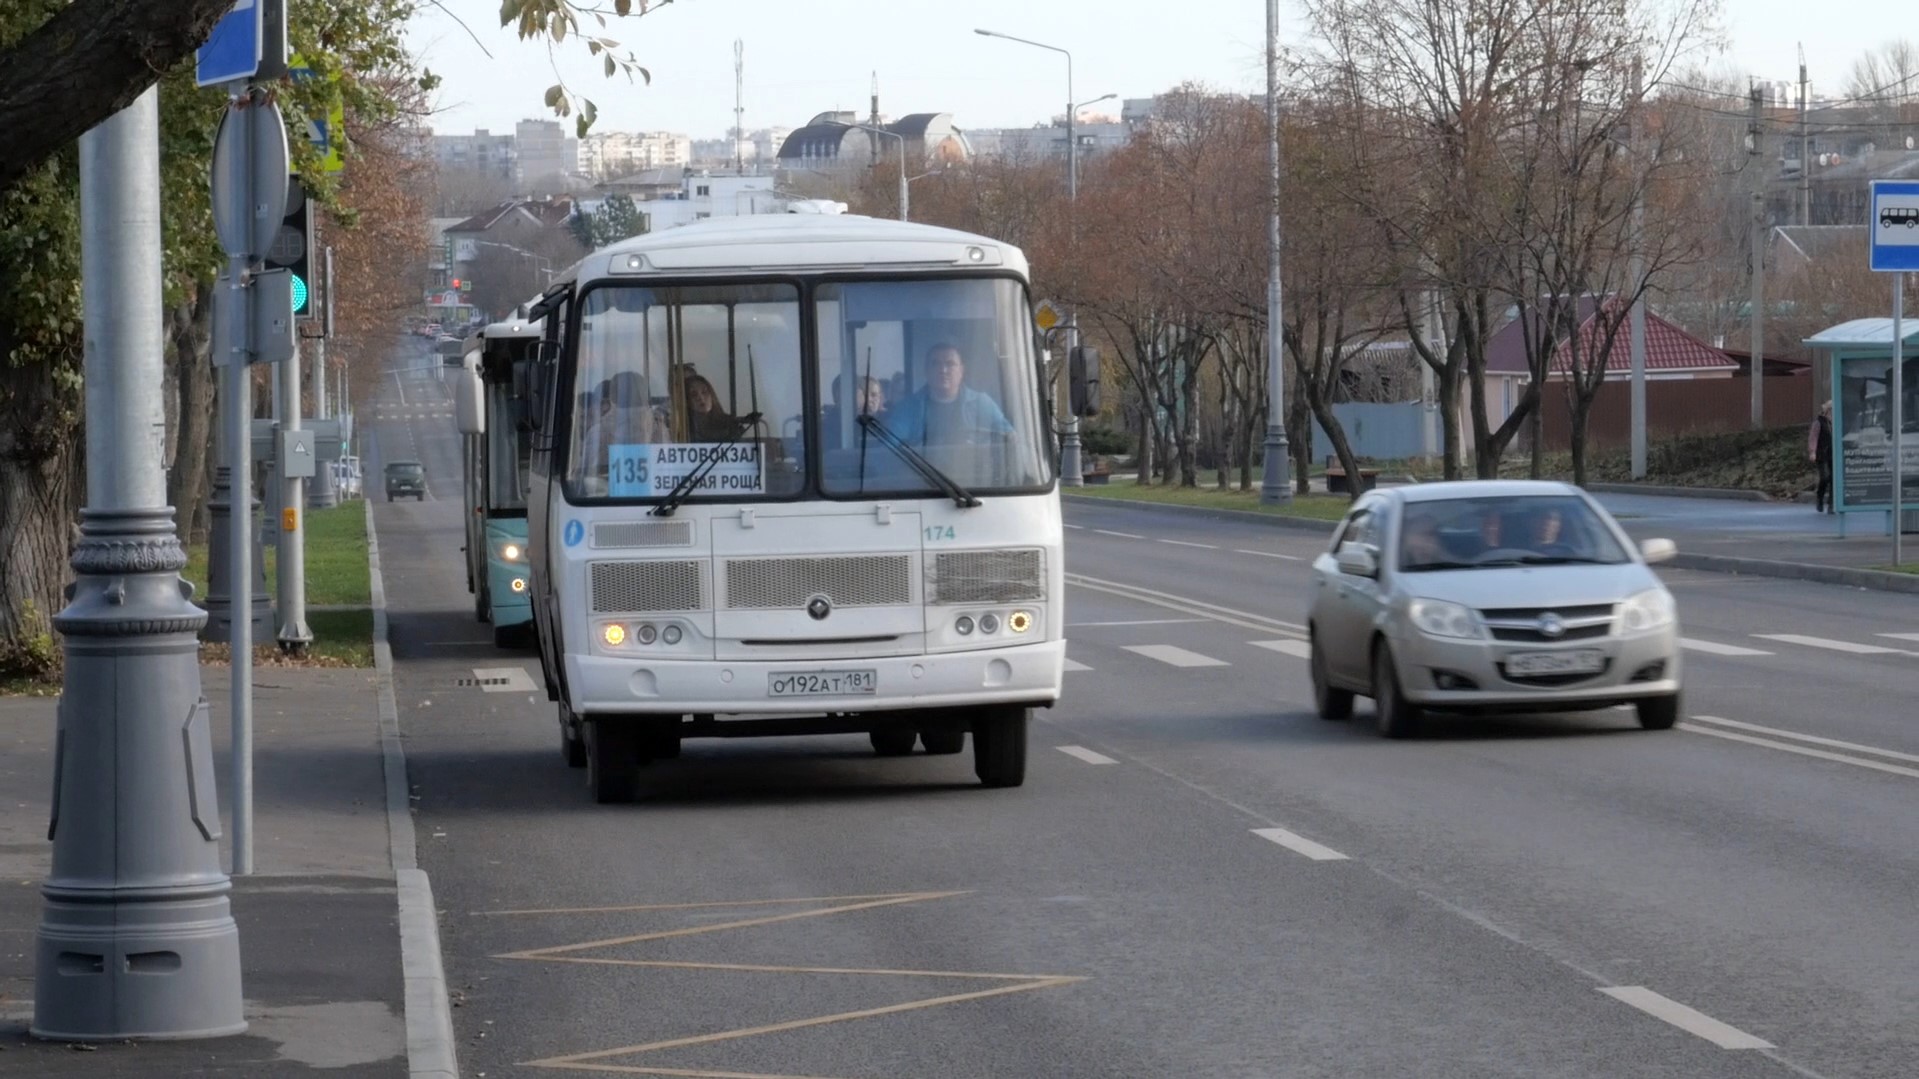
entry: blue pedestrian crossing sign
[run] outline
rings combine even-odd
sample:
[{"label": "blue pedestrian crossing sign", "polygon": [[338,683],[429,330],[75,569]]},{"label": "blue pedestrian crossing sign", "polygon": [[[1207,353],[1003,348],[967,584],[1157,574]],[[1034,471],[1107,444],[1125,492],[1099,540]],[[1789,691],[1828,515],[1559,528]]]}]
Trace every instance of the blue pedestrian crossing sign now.
[{"label": "blue pedestrian crossing sign", "polygon": [[1870,213],[1868,228],[1870,239],[1870,270],[1877,272],[1902,272],[1919,270],[1919,181],[1873,180],[1871,184]]},{"label": "blue pedestrian crossing sign", "polygon": [[264,25],[260,0],[237,0],[233,8],[216,23],[206,43],[196,51],[196,84],[203,87],[249,79],[258,72],[264,49]]}]

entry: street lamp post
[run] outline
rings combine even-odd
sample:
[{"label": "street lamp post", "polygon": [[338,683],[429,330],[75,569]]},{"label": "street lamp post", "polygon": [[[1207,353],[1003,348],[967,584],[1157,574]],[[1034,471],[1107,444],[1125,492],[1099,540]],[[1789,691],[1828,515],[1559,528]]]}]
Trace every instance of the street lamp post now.
[{"label": "street lamp post", "polygon": [[1267,303],[1268,312],[1269,416],[1263,448],[1263,463],[1260,499],[1261,503],[1283,505],[1291,502],[1289,447],[1284,422],[1285,403],[1283,357],[1283,312],[1281,286],[1281,231],[1279,214],[1281,178],[1277,40],[1278,34],[1278,0],[1266,0],[1267,105],[1269,133],[1269,279]]},{"label": "street lamp post", "polygon": [[[983,36],[1000,38],[1060,53],[1067,59],[1067,97],[1068,183],[1069,202],[1077,202],[1077,149],[1076,116],[1079,107],[1074,102],[1072,59],[1070,51],[1064,48],[985,29],[976,29],[975,33]],[[1079,416],[1069,413],[1061,440],[1060,483],[1064,486],[1082,486],[1083,481]],[[1076,309],[1069,313],[1066,327],[1068,357],[1078,345]],[[1084,104],[1110,99],[1117,95],[1107,94]]]},{"label": "street lamp post", "polygon": [[869,133],[891,137],[899,142],[899,179],[898,183],[899,221],[909,221],[909,205],[910,201],[909,182],[906,170],[906,158],[905,135],[877,126],[834,122],[832,126],[865,131]]}]

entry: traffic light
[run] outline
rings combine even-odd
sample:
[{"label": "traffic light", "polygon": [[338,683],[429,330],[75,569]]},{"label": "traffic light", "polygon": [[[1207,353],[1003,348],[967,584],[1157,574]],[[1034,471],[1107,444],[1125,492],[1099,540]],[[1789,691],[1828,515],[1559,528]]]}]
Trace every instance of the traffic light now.
[{"label": "traffic light", "polygon": [[310,262],[312,226],[312,207],[299,177],[296,173],[288,178],[287,212],[264,260],[269,269],[287,268],[291,276],[293,310],[297,320],[314,318],[318,305],[312,296]]}]

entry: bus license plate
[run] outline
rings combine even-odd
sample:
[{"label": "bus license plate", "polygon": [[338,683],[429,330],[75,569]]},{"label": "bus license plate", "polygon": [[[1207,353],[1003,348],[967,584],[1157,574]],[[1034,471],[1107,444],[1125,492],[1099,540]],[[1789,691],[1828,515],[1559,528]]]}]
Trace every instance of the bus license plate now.
[{"label": "bus license plate", "polygon": [[1506,658],[1506,670],[1509,675],[1531,676],[1596,673],[1604,669],[1604,654],[1597,650],[1570,651],[1514,654]]},{"label": "bus license plate", "polygon": [[868,695],[876,692],[876,672],[870,669],[770,674],[768,696],[777,697],[810,696]]}]

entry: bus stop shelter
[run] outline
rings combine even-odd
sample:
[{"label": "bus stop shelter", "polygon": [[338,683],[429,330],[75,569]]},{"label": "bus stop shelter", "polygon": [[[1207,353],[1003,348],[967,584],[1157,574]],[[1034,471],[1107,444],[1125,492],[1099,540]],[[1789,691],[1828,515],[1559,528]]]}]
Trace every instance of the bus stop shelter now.
[{"label": "bus stop shelter", "polygon": [[1834,502],[1844,536],[1850,514],[1869,513],[1880,515],[1890,536],[1893,447],[1897,443],[1903,463],[1902,532],[1919,532],[1919,407],[1919,319],[1907,319],[1902,327],[1903,408],[1900,438],[1894,439],[1892,428],[1891,368],[1894,321],[1888,317],[1852,320],[1829,328],[1803,341],[1809,350],[1826,358],[1822,380],[1833,404]]}]

